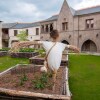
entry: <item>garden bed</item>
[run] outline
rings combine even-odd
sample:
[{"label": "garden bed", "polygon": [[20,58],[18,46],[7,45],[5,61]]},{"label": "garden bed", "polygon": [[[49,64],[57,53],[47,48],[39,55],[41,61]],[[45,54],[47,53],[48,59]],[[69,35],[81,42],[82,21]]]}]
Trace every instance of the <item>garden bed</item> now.
[{"label": "garden bed", "polygon": [[14,58],[28,58],[36,56],[40,53],[37,52],[20,52],[16,53],[11,53],[10,56]]},{"label": "garden bed", "polygon": [[[34,57],[33,57],[29,59],[30,63],[30,64],[43,65],[44,61],[44,57],[39,55]],[[63,54],[61,64],[61,66],[68,66],[67,54]]]},{"label": "garden bed", "polygon": [[0,57],[5,56],[9,53],[6,51],[0,51]]},{"label": "garden bed", "polygon": [[[66,67],[60,67],[57,74],[57,78],[55,87],[55,91],[52,91],[52,88],[53,84],[51,72],[48,72],[48,74],[44,73],[41,73],[40,71],[40,67],[42,66],[38,65],[16,65],[15,67],[11,68],[6,71],[1,73],[0,76],[0,95],[1,93],[4,97],[8,96],[6,97],[12,97],[10,96],[17,98],[15,97],[19,98],[17,97],[26,98],[24,97],[31,98],[40,98],[49,100],[50,99],[68,100],[70,100],[70,95],[68,83],[68,68]],[[38,81],[39,81],[41,80],[42,81],[39,84]],[[43,83],[41,83],[42,82],[43,80]]]}]

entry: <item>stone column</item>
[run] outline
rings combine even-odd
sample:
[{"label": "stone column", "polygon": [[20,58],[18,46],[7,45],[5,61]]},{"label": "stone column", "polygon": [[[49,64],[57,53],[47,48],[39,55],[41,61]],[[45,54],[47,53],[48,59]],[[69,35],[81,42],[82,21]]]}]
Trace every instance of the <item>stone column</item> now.
[{"label": "stone column", "polygon": [[2,47],[2,21],[0,21],[0,50]]}]

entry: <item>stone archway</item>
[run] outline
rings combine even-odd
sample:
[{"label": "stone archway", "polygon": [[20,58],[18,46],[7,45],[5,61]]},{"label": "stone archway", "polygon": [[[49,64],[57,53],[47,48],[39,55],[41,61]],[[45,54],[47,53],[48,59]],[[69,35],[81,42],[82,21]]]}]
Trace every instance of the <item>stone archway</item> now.
[{"label": "stone archway", "polygon": [[82,46],[81,51],[86,52],[97,52],[97,47],[95,43],[91,40],[88,40],[84,42]]},{"label": "stone archway", "polygon": [[69,44],[69,42],[65,40],[62,40],[64,41],[60,41],[65,44]]}]

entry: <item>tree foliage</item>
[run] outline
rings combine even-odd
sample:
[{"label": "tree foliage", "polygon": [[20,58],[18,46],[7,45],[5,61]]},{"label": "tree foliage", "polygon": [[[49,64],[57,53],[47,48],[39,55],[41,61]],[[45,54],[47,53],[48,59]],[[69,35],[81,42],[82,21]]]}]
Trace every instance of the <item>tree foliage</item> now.
[{"label": "tree foliage", "polygon": [[17,36],[20,42],[21,41],[27,41],[28,39],[27,40],[28,36],[26,31],[20,31],[20,35],[19,33]]}]

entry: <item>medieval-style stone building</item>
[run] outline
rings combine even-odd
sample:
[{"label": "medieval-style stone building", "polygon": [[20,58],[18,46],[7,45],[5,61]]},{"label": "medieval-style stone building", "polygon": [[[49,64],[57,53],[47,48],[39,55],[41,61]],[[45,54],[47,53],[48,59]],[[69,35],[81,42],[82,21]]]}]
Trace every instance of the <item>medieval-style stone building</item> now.
[{"label": "medieval-style stone building", "polygon": [[[12,41],[14,41],[18,40],[15,35],[21,30],[23,30],[23,29],[28,31],[28,34],[29,40],[34,40],[42,38],[40,39],[43,40],[50,40],[49,35],[50,31],[54,30],[52,29],[56,29],[58,30],[60,34],[60,38],[59,41],[69,44],[74,45],[80,48],[81,51],[95,52],[99,52],[100,54],[100,6],[97,6],[89,8],[78,10],[77,11],[70,7],[67,2],[68,1],[64,0],[64,2],[61,9],[60,13],[57,15],[55,15],[43,21],[39,22],[38,23],[37,21],[38,25],[33,23],[28,24],[8,23],[3,23],[2,28],[2,33],[0,30],[0,48],[2,47],[6,47],[11,46]],[[39,34],[36,33],[39,32]]]},{"label": "medieval-style stone building", "polygon": [[60,12],[59,15],[55,15],[48,19],[41,22],[41,39],[45,40],[49,40],[49,32],[53,30],[51,29],[57,29],[59,31],[60,35],[60,39],[59,41],[70,44],[74,45],[78,47],[83,51],[96,52],[100,52],[100,6],[97,6],[89,8],[78,10],[77,11],[70,7],[69,6],[66,0],[64,0],[64,2]]}]

